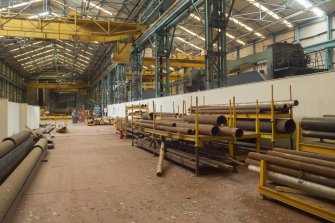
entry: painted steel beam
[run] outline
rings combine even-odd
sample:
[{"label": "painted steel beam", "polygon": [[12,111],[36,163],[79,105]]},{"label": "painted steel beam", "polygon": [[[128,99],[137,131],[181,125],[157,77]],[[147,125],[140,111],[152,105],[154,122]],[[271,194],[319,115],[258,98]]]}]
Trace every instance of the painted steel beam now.
[{"label": "painted steel beam", "polygon": [[73,84],[66,84],[48,83],[24,83],[23,86],[30,88],[48,89],[77,89],[88,88],[88,85],[83,83]]},{"label": "painted steel beam", "polygon": [[91,19],[84,19],[76,17],[59,17],[47,20],[37,19],[30,19],[21,16],[14,17],[0,17],[0,36],[19,37],[25,37],[41,39],[62,40],[70,40],[107,42],[111,42],[121,40],[133,39],[145,29],[144,25],[135,24]]},{"label": "painted steel beam", "polygon": [[[205,68],[205,60],[184,59],[182,59],[170,58],[170,67],[177,67],[194,68]],[[146,57],[144,58],[143,59],[143,64],[144,66],[148,66],[155,65],[155,60],[154,58]]]}]

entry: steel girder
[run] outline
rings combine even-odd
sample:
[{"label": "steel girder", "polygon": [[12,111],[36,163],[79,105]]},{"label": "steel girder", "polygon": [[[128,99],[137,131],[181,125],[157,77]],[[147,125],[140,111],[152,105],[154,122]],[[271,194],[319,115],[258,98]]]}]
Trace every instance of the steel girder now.
[{"label": "steel girder", "polygon": [[141,100],[142,98],[142,80],[143,55],[143,51],[136,50],[131,53],[131,101],[137,100]]},{"label": "steel girder", "polygon": [[227,85],[227,70],[226,47],[226,27],[227,21],[225,9],[225,0],[205,0],[205,25],[206,47],[206,81],[207,89],[211,89],[217,87],[222,87]]},{"label": "steel girder", "polygon": [[154,38],[155,42],[155,75],[156,73],[155,83],[156,89],[155,96],[158,97],[166,96],[170,95],[170,85],[169,87],[170,81],[170,54],[172,46],[175,31],[175,27],[174,26],[172,33],[169,31],[159,31],[155,34]]}]

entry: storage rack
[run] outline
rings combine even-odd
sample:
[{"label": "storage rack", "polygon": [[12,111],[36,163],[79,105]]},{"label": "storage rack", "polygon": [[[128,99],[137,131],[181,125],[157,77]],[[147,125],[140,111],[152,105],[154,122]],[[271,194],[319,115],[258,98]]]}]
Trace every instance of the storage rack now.
[{"label": "storage rack", "polygon": [[325,219],[332,222],[335,222],[335,208],[334,204],[323,200],[321,200],[307,196],[290,193],[280,192],[274,190],[271,186],[267,184],[267,178],[266,161],[261,159],[260,168],[260,183],[257,189],[260,194],[262,199],[267,198],[271,198],[292,206],[317,216]]},{"label": "storage rack", "polygon": [[297,151],[301,151],[317,153],[322,154],[335,156],[335,143],[333,140],[329,140],[325,141],[322,139],[319,140],[321,141],[307,142],[301,142],[301,123],[299,122],[296,133],[296,149]]},{"label": "storage rack", "polygon": [[[228,141],[229,156],[234,159],[234,137],[230,136],[216,136],[200,135],[199,132],[198,106],[198,97],[196,97],[196,103],[195,124],[195,135],[187,135],[179,133],[175,133],[167,131],[156,130],[155,125],[156,127],[155,117],[156,119],[156,107],[153,101],[153,128],[148,128],[142,127],[137,125],[133,122],[132,128],[132,132],[135,129],[153,135],[155,139],[155,137],[168,138],[174,140],[182,140],[194,143],[195,154],[196,158],[196,163],[195,174],[198,175],[199,173],[199,149],[204,148],[205,142],[222,141]],[[185,103],[183,103],[183,108],[187,109],[186,108]],[[183,120],[184,109],[181,117]],[[133,120],[133,116],[132,119]]]},{"label": "storage rack", "polygon": [[[130,125],[131,123],[132,125],[134,117],[135,118],[139,118],[138,119],[142,118],[142,113],[148,113],[149,111],[149,105],[148,103],[146,104],[140,104],[128,106],[125,106],[125,114],[124,127],[123,129],[126,136],[127,138],[129,129],[128,130],[129,124],[129,116],[131,117],[131,121]],[[134,112],[137,112],[135,116]],[[122,125],[122,120],[121,123]],[[132,115],[129,115],[130,114]]]}]

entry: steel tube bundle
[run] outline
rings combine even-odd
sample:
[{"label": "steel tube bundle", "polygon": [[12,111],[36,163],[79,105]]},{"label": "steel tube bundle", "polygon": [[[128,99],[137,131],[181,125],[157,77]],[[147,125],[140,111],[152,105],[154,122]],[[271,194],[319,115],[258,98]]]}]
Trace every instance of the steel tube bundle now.
[{"label": "steel tube bundle", "polygon": [[[218,114],[229,114],[233,112],[230,110],[218,110],[220,109],[210,110],[200,109],[198,112],[198,114],[213,114],[211,115]],[[235,110],[235,114],[254,114],[256,113],[256,109],[254,109],[249,110]],[[275,109],[274,114],[284,114],[288,113],[288,110],[276,110]],[[258,113],[263,114],[267,114],[271,112],[270,110],[258,110]]]},{"label": "steel tube bundle", "polygon": [[[192,135],[194,134],[194,130],[191,128],[177,127],[173,127],[160,125],[156,125],[156,129],[162,131],[179,132],[183,134]],[[153,125],[151,124],[143,123],[139,122],[135,122],[136,125],[141,126],[146,128],[150,128],[153,129]]]},{"label": "steel tube bundle", "polygon": [[[275,122],[275,132],[285,134],[292,133],[295,131],[296,127],[294,120],[290,119],[276,119]],[[239,118],[236,122],[236,127],[244,130],[251,131],[256,131],[255,127],[256,127],[255,121],[253,120],[243,120],[245,119],[239,120]],[[260,124],[260,131],[263,132],[271,133],[272,131],[272,124],[270,120],[266,121],[261,119]]]},{"label": "steel tube bundle", "polygon": [[[199,134],[202,135],[209,135],[216,136],[220,134],[220,128],[217,126],[205,124],[199,124]],[[195,124],[180,122],[176,122],[176,125],[177,127],[190,128],[194,129],[195,128]]]},{"label": "steel tube bundle", "polygon": [[[320,175],[312,174],[307,172],[303,172],[300,170],[291,169],[286,167],[280,166],[273,164],[268,163],[267,165],[267,169],[276,172],[280,173],[294,177],[299,178],[317,183],[328,186],[333,187],[335,187],[335,179],[330,178],[321,176]],[[248,165],[260,166],[260,161],[247,158],[244,162]]]},{"label": "steel tube bundle", "polygon": [[[1,184],[0,189],[0,221],[5,222],[9,221],[10,214],[13,210],[19,201],[20,196],[24,194],[23,193],[38,167],[39,162],[40,163],[42,156],[46,151],[46,147],[42,149],[39,146],[34,148],[18,166],[5,181]],[[44,138],[40,140],[45,140]]]},{"label": "steel tube bundle", "polygon": [[229,136],[233,136],[237,138],[239,138],[243,136],[244,132],[243,130],[238,128],[224,127],[220,127],[220,135]]},{"label": "steel tube bundle", "polygon": [[[267,171],[267,177],[274,182],[301,190],[312,194],[318,196],[335,201],[335,189],[330,187],[319,184],[312,182],[293,177],[279,173],[271,171]],[[249,165],[248,168],[250,170],[258,173],[260,172],[260,168],[256,166],[252,165]]]},{"label": "steel tube bundle", "polygon": [[[227,124],[227,120],[225,116],[219,115],[198,115],[199,124],[220,125],[218,126]],[[184,121],[187,122],[195,123],[195,120],[196,116],[194,115],[188,115],[184,116]]]}]

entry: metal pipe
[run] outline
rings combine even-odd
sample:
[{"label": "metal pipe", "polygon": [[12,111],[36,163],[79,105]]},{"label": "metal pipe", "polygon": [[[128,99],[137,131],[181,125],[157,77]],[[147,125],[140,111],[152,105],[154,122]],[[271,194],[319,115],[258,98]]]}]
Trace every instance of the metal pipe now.
[{"label": "metal pipe", "polygon": [[295,169],[300,170],[308,171],[319,175],[328,177],[335,178],[335,170],[332,168],[321,166],[320,166],[313,164],[309,164],[298,161],[277,157],[269,155],[256,153],[251,151],[248,155],[249,158],[258,160],[263,159],[271,163],[286,167]]},{"label": "metal pipe", "polygon": [[166,145],[165,144],[165,139],[166,138],[162,137],[160,149],[159,158],[157,168],[156,175],[158,176],[162,176],[163,174],[163,167],[164,163],[165,149]]},{"label": "metal pipe", "polygon": [[[308,181],[278,173],[271,171],[267,171],[266,173],[268,178],[273,181],[283,185],[295,188],[321,197],[335,201],[335,189],[327,186],[322,185]],[[260,168],[256,166],[252,165],[249,165],[248,168],[251,171],[259,173],[260,172]]]},{"label": "metal pipe", "polygon": [[[330,178],[310,173],[299,170],[292,169],[272,164],[268,163],[267,162],[266,168],[269,170],[287,175],[298,178],[302,178],[302,179],[310,181],[324,185],[332,187],[335,187],[335,179]],[[248,165],[260,166],[260,161],[255,160],[248,158],[244,162]]]},{"label": "metal pipe", "polygon": [[299,161],[312,164],[328,167],[333,168],[335,168],[335,162],[327,161],[313,158],[305,157],[297,155],[289,154],[276,151],[271,151],[271,150],[266,153],[270,155],[271,155],[288,159]]},{"label": "metal pipe", "polygon": [[20,195],[22,195],[27,186],[35,172],[38,166],[37,165],[40,160],[42,155],[45,154],[39,147],[34,148],[20,164],[11,174],[1,185],[0,190],[0,222],[8,222],[9,218],[10,218],[10,214],[19,201]]},{"label": "metal pipe", "polygon": [[301,128],[304,130],[316,131],[325,132],[335,132],[335,118],[333,117],[325,117],[311,118],[305,117],[307,118],[302,118],[301,123]]},{"label": "metal pipe", "polygon": [[145,120],[153,120],[153,113],[143,113],[142,115],[142,119]]},{"label": "metal pipe", "polygon": [[[199,134],[202,135],[209,135],[216,136],[220,134],[220,128],[217,126],[210,125],[204,124],[199,124]],[[176,127],[191,128],[195,128],[195,125],[193,124],[178,122],[176,122]]]},{"label": "metal pipe", "polygon": [[7,137],[1,141],[12,140],[14,142],[15,146],[16,147],[23,143],[24,141],[30,137],[31,133],[31,132],[27,130],[24,130],[20,132],[9,137]]},{"label": "metal pipe", "polygon": [[[292,133],[296,130],[296,125],[293,119],[276,119],[275,122],[275,131],[278,133],[285,134]],[[248,120],[238,119],[236,123],[236,127],[244,130],[251,131],[256,131],[256,125],[254,120]],[[272,131],[272,125],[271,121],[261,120],[259,123],[261,132],[266,132],[271,133]]]},{"label": "metal pipe", "polygon": [[[156,120],[156,124],[161,125],[167,126],[176,127],[176,123],[175,122],[167,121],[163,120],[165,121]],[[140,123],[153,124],[153,121],[151,120],[141,120],[139,121]]]},{"label": "metal pipe", "polygon": [[5,155],[11,151],[15,148],[15,143],[11,140],[6,140],[0,143],[0,158],[1,158]]},{"label": "metal pipe", "polygon": [[[277,110],[288,109],[294,106],[296,106],[300,103],[296,100],[285,100],[281,101],[275,101],[274,104],[274,109]],[[256,108],[256,103],[252,102],[250,103],[239,103],[235,104],[235,109],[238,110],[248,110],[252,109],[255,110]],[[216,109],[223,110],[228,110],[230,109],[230,105],[228,104],[224,104],[220,105],[211,105],[199,106],[199,109],[209,109],[218,110]],[[258,108],[262,110],[271,110],[271,102],[258,102]],[[194,109],[194,108],[195,107],[191,108]]]},{"label": "metal pipe", "polygon": [[319,131],[315,131],[303,130],[302,132],[302,136],[307,137],[313,138],[330,139],[334,140],[335,138],[335,132],[329,132]]},{"label": "metal pipe", "polygon": [[244,132],[243,130],[238,128],[224,127],[219,127],[220,129],[220,135],[231,136],[235,136],[233,137],[239,138],[243,136]]},{"label": "metal pipe", "polygon": [[[199,109],[199,114],[210,114],[214,115],[215,114],[230,114],[230,110],[223,110],[217,109],[213,110],[209,109]],[[235,110],[235,114],[253,114],[257,113],[257,110],[255,109],[251,109],[249,110]],[[289,112],[288,110],[277,110],[273,112],[276,114],[285,114]],[[270,110],[258,110],[258,113],[265,114],[267,114],[271,112]]]},{"label": "metal pipe", "polygon": [[[173,127],[158,125],[156,125],[156,129],[162,131],[178,132],[176,133],[180,132],[182,134],[192,135],[194,134],[194,130],[190,128],[177,127]],[[135,122],[135,125],[141,126],[147,128],[153,129],[153,128],[152,124],[143,123],[137,122]]]},{"label": "metal pipe", "polygon": [[[217,125],[225,125],[227,124],[227,120],[225,116],[219,115],[221,116],[213,115],[198,115],[199,123],[200,124]],[[184,116],[184,121],[187,122],[195,123],[195,115],[186,115],[188,116]]]},{"label": "metal pipe", "polygon": [[280,148],[273,148],[274,151],[282,152],[291,154],[303,156],[313,158],[325,160],[335,162],[335,156],[321,154],[308,152],[292,150]]},{"label": "metal pipe", "polygon": [[33,137],[30,137],[24,142],[23,143],[12,150],[0,159],[0,183],[2,183],[12,172],[26,156],[31,150],[33,148],[34,142],[32,138]]}]

